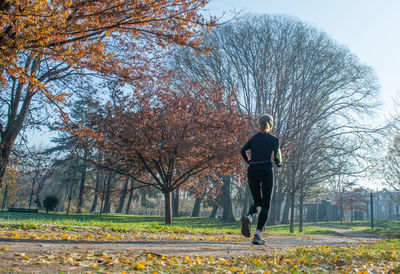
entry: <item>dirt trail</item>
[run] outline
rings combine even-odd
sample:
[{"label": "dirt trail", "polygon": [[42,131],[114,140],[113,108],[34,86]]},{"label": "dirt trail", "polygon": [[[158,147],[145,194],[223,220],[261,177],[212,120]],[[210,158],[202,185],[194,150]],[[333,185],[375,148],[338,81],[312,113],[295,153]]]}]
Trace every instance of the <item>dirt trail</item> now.
[{"label": "dirt trail", "polygon": [[[187,235],[162,233],[158,234],[133,234],[102,231],[89,228],[87,230],[67,232],[54,229],[50,230],[26,230],[0,229],[0,272],[54,273],[61,271],[69,273],[79,273],[92,270],[87,266],[79,265],[71,259],[82,256],[86,258],[93,254],[101,254],[104,264],[104,256],[118,258],[148,257],[149,253],[159,258],[163,256],[184,257],[188,256],[193,258],[199,256],[205,260],[210,256],[227,259],[240,256],[283,254],[287,250],[299,246],[323,245],[338,246],[348,246],[363,243],[369,243],[380,241],[380,237],[363,233],[354,233],[354,231],[337,228],[338,235],[279,235],[265,234],[266,246],[255,246],[251,244],[251,240],[245,238],[241,235]],[[109,270],[121,272],[121,268],[133,269],[131,265],[114,265]],[[99,263],[96,259],[90,263]]]},{"label": "dirt trail", "polygon": [[276,253],[280,251],[298,246],[324,245],[339,246],[347,246],[362,243],[376,242],[383,239],[375,235],[343,229],[329,228],[333,230],[337,231],[340,235],[276,235],[268,234],[264,235],[266,242],[266,246],[255,246],[251,244],[251,240],[247,239],[240,235],[232,235],[227,239],[210,241],[208,237],[191,239],[191,235],[187,235],[182,239],[156,239],[145,236],[122,240],[110,241],[88,241],[40,240],[0,238],[0,248],[7,247],[9,253],[14,252],[32,254],[39,254],[51,251],[56,252],[78,252],[94,250],[110,253],[129,252],[139,253],[148,252],[168,256],[184,255],[185,256],[222,256],[226,257],[243,256],[254,254]]}]

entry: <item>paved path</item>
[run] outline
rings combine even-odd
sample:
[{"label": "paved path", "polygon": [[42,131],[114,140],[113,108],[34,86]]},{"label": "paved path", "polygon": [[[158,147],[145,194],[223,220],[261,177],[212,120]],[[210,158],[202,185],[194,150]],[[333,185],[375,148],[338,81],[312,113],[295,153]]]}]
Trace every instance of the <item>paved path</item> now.
[{"label": "paved path", "polygon": [[[127,234],[123,237],[108,241],[63,240],[59,238],[50,239],[30,238],[36,236],[45,235],[46,231],[19,231],[21,238],[5,237],[9,235],[15,235],[16,230],[2,231],[0,239],[0,272],[6,272],[53,273],[61,271],[72,273],[81,273],[82,268],[64,261],[73,254],[77,256],[99,252],[112,254],[118,257],[120,253],[126,258],[135,255],[143,255],[151,252],[156,256],[188,256],[192,257],[199,256],[205,257],[212,256],[226,259],[239,256],[283,254],[287,250],[299,246],[325,245],[336,246],[349,246],[364,243],[370,243],[382,240],[376,236],[349,230],[329,227],[330,230],[335,230],[338,235],[272,235],[267,233],[264,237],[266,241],[266,246],[255,246],[251,244],[251,240],[239,235],[215,235],[211,236],[155,234]],[[40,258],[49,258],[48,256],[64,259],[50,264],[36,264]],[[70,232],[70,236],[85,236],[79,239],[85,239],[90,234],[97,236],[95,231],[88,232],[81,231],[77,232]],[[21,239],[24,233],[29,233],[28,237]],[[37,260],[30,264],[29,260]],[[64,232],[57,231],[53,234]],[[110,231],[111,236],[115,235]]]},{"label": "paved path", "polygon": [[346,246],[379,241],[383,238],[365,233],[356,232],[345,229],[328,228],[334,230],[341,234],[334,235],[265,235],[266,246],[253,246],[250,239],[246,239],[240,235],[232,235],[232,240],[217,241],[184,239],[180,240],[159,239],[147,239],[147,237],[132,240],[110,241],[101,241],[97,242],[89,241],[38,240],[22,239],[14,239],[0,238],[0,248],[7,247],[10,252],[42,254],[49,251],[60,252],[78,252],[94,250],[110,253],[129,252],[139,253],[150,252],[162,255],[205,256],[223,256],[228,257],[253,255],[258,254],[275,253],[298,246],[324,245],[339,246]]}]

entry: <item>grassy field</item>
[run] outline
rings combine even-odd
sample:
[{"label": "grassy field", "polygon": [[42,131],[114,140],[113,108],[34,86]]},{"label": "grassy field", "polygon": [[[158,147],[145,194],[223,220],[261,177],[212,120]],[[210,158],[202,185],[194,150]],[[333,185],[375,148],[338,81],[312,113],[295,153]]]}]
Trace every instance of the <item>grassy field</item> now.
[{"label": "grassy field", "polygon": [[[17,213],[5,212],[0,212],[0,226],[3,225],[19,227],[34,228],[39,226],[54,225],[60,226],[69,229],[74,226],[85,227],[85,226],[92,227],[108,228],[114,231],[129,232],[145,231],[148,232],[163,232],[203,234],[240,234],[240,222],[225,223],[217,219],[202,217],[204,218],[181,217],[173,218],[173,226],[164,226],[164,217],[160,216],[144,216],[117,214],[97,215],[99,214],[72,214],[68,215],[57,213]],[[312,225],[304,225],[304,232],[294,234],[336,234],[331,230]],[[278,225],[276,226],[270,226],[266,228],[267,233],[276,234],[289,234],[289,225]],[[295,232],[299,229],[296,227]]]},{"label": "grassy field", "polygon": [[345,222],[339,223],[341,222],[337,222],[319,223],[323,225],[338,227],[361,231],[373,234],[389,237],[398,237],[400,234],[400,221],[388,220],[374,220],[374,229],[372,229],[370,221],[363,221]]},{"label": "grassy field", "polygon": [[[184,217],[179,217],[173,218],[173,226],[164,226],[164,217],[160,216],[145,216],[118,214],[110,214],[104,215],[86,213],[82,214],[71,214],[67,216],[61,213],[17,213],[4,211],[0,213],[0,226],[5,224],[10,225],[30,227],[52,225],[56,225],[68,229],[75,226],[84,227],[94,227],[107,228],[114,231],[127,232],[131,231],[162,232],[205,234],[240,234],[240,221],[228,223],[223,222],[219,220],[205,217],[200,218]],[[302,233],[297,232],[299,226],[295,226],[295,234],[336,234],[329,226],[345,228],[390,237],[397,237],[400,233],[400,221],[388,221],[378,220],[374,222],[374,229],[371,229],[371,224],[367,221],[343,222],[326,222],[305,224]],[[266,226],[266,232],[272,234],[289,234],[289,225]]]}]

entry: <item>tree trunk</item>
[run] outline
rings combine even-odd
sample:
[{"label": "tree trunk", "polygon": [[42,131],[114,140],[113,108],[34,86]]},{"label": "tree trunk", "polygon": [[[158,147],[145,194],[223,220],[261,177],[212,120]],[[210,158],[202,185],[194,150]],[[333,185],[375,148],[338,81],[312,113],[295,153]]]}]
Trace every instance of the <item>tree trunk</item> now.
[{"label": "tree trunk", "polygon": [[66,194],[68,195],[68,201],[66,215],[69,215],[71,201],[72,199],[72,194],[70,193]]},{"label": "tree trunk", "polygon": [[41,210],[42,206],[40,199],[40,195],[38,192],[36,195],[36,202],[35,200],[36,204],[36,209]]},{"label": "tree trunk", "polygon": [[73,187],[74,181],[73,183],[74,178],[71,178],[69,182],[70,185],[68,185],[67,190],[67,195],[68,199],[66,215],[69,215],[70,207],[72,198],[73,194],[72,196]]},{"label": "tree trunk", "polygon": [[340,223],[342,226],[343,218],[343,198],[341,193],[339,199],[341,200],[339,201],[340,205]]},{"label": "tree trunk", "polygon": [[78,202],[77,209],[76,213],[80,213],[82,212],[84,191],[85,186],[86,172],[86,163],[87,153],[85,149],[84,155],[84,159],[81,167],[82,169],[80,182],[78,198]]},{"label": "tree trunk", "polygon": [[246,184],[245,189],[243,205],[242,210],[242,214],[240,215],[244,216],[247,215],[248,211],[249,199],[250,201],[251,196],[250,189],[248,185],[249,184]]},{"label": "tree trunk", "polygon": [[290,196],[290,233],[294,233],[294,217],[295,211],[294,213],[295,205],[295,193],[291,193]]},{"label": "tree trunk", "polygon": [[219,207],[219,206],[216,202],[213,206],[212,212],[211,213],[209,217],[210,218],[215,218],[216,216],[217,211]]},{"label": "tree trunk", "polygon": [[275,219],[276,221],[276,206],[277,194],[275,188],[273,188],[271,202],[270,204],[269,217],[268,217],[266,225],[268,226],[272,226],[276,224]]},{"label": "tree trunk", "polygon": [[130,211],[131,203],[133,199],[133,190],[134,182],[132,179],[131,184],[131,188],[129,192],[129,196],[128,201],[127,203],[125,212],[126,214],[130,214]]},{"label": "tree trunk", "polygon": [[198,197],[196,197],[194,206],[192,212],[191,217],[199,217],[200,213],[200,209],[202,198]]},{"label": "tree trunk", "polygon": [[[14,78],[15,92],[8,109],[7,122],[4,129],[2,123],[0,127],[0,149],[0,189],[3,185],[3,181],[12,148],[16,139],[23,127],[27,116],[34,92],[26,90],[25,96],[23,94],[23,90],[28,88],[24,82],[20,82]],[[30,71],[31,75],[36,74],[40,64],[40,59],[34,55],[37,54],[32,52],[25,62],[25,67],[26,71]]]},{"label": "tree trunk", "polygon": [[[303,209],[304,195],[302,194],[300,195],[299,204],[299,230],[297,231],[302,232],[303,232]],[[302,187],[301,190],[302,191],[303,191]]]},{"label": "tree trunk", "polygon": [[4,210],[4,208],[6,205],[7,196],[8,192],[8,186],[6,183],[2,202],[1,210]]},{"label": "tree trunk", "polygon": [[[354,215],[353,200],[353,195],[351,195],[351,222],[355,221],[354,220]],[[390,212],[390,206],[389,208],[389,214]]]},{"label": "tree trunk", "polygon": [[127,194],[128,187],[129,183],[129,177],[127,177],[124,183],[123,189],[119,200],[118,206],[116,210],[116,213],[121,213],[123,209],[123,205],[124,205]]},{"label": "tree trunk", "polygon": [[109,172],[104,178],[102,189],[101,199],[100,208],[100,212],[99,210],[100,215],[101,215],[103,211],[105,198],[107,179],[109,175]]},{"label": "tree trunk", "polygon": [[3,142],[3,138],[2,138],[0,146],[2,148],[0,151],[0,189],[3,185],[3,181],[8,163],[10,154],[11,152],[11,146],[13,145],[14,141],[15,140],[9,141],[11,140],[4,140]]},{"label": "tree trunk", "polygon": [[171,211],[172,213],[171,202],[171,191],[166,190],[163,194],[164,194],[165,202],[165,225],[171,225],[172,223],[172,218]]},{"label": "tree trunk", "polygon": [[231,196],[231,190],[230,192],[231,186],[231,177],[227,176],[224,176],[223,180],[224,182],[222,193],[223,212],[222,221],[227,222],[231,222],[236,221],[235,216],[234,218],[233,212]]},{"label": "tree trunk", "polygon": [[283,200],[283,198],[280,194],[279,198],[276,199],[276,205],[275,220],[276,224],[278,222],[280,222],[281,211]]},{"label": "tree trunk", "polygon": [[286,196],[284,210],[283,209],[283,214],[281,222],[281,224],[289,224],[289,215],[290,203],[291,199],[290,201],[290,196],[288,193]]},{"label": "tree trunk", "polygon": [[178,217],[179,215],[179,199],[180,193],[179,188],[178,188],[174,190],[176,191],[172,191],[172,198],[173,196],[172,203],[172,216],[174,217]]},{"label": "tree trunk", "polygon": [[76,175],[76,169],[72,168],[69,168],[69,182],[67,185],[67,187],[68,203],[66,215],[68,215],[70,210],[70,207],[74,192],[75,192],[74,190]]},{"label": "tree trunk", "polygon": [[104,202],[103,213],[110,213],[110,208],[111,200],[110,202],[111,188],[111,182],[113,178],[112,172],[109,172],[109,173],[106,184],[105,189],[105,195]]},{"label": "tree trunk", "polygon": [[31,206],[34,192],[34,185],[32,182],[32,185],[30,193],[30,197],[28,207],[30,210]]},{"label": "tree trunk", "polygon": [[90,210],[90,212],[94,212],[95,211],[97,206],[98,194],[100,185],[101,175],[100,169],[98,168],[96,172],[96,181],[94,197]]}]

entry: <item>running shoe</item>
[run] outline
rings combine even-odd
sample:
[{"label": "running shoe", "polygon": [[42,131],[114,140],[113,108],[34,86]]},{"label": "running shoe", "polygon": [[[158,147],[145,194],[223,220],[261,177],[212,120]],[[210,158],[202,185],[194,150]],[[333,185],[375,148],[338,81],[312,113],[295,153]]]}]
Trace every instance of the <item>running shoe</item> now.
[{"label": "running shoe", "polygon": [[254,245],[265,245],[265,241],[263,240],[262,240],[261,236],[260,236],[257,234],[255,234],[252,242]]}]

